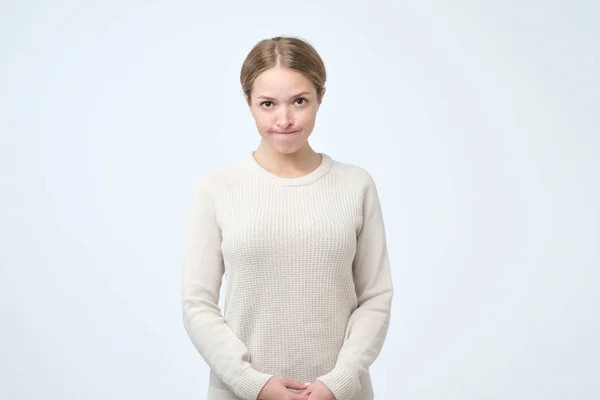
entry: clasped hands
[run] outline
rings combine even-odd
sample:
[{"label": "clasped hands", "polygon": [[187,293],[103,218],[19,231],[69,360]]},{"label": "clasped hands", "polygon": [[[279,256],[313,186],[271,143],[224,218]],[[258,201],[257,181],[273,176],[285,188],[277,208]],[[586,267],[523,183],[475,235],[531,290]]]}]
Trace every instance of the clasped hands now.
[{"label": "clasped hands", "polygon": [[[305,384],[291,379],[279,377],[272,377],[263,388],[259,395],[257,400],[336,400],[333,394],[326,385],[319,381],[316,381],[311,384]],[[303,390],[303,392],[299,394],[294,393],[287,389]]]}]

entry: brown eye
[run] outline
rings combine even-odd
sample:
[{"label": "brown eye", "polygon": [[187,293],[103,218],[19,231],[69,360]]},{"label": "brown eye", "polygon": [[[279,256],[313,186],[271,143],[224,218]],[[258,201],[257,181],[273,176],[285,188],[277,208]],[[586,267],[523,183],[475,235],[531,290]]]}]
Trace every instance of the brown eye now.
[{"label": "brown eye", "polygon": [[297,104],[301,105],[305,103],[306,103],[307,100],[304,98],[300,98],[296,99]]},{"label": "brown eye", "polygon": [[267,108],[271,108],[269,107],[272,106],[272,102],[270,101],[265,101],[261,103],[261,105]]}]

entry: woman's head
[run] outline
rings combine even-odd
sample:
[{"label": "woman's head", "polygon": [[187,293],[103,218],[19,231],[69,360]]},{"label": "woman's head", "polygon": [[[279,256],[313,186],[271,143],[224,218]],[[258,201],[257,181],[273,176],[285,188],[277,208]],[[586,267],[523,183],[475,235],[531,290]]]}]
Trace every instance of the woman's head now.
[{"label": "woman's head", "polygon": [[305,146],[314,126],[317,112],[325,92],[326,70],[323,62],[316,50],[308,43],[302,39],[290,37],[274,37],[276,38],[262,40],[254,46],[244,62],[241,70],[240,79],[244,95],[255,120],[257,128],[262,138],[273,150],[284,153],[293,153]]}]

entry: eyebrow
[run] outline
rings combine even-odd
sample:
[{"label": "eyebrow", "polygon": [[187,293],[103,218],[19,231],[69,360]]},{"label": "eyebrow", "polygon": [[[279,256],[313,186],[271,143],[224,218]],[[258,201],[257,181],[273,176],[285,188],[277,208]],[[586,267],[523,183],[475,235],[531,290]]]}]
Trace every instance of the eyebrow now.
[{"label": "eyebrow", "polygon": [[[304,91],[302,92],[297,94],[291,97],[291,98],[295,98],[304,95],[308,95],[311,93]],[[257,96],[257,99],[276,100],[274,98],[266,96]]]}]

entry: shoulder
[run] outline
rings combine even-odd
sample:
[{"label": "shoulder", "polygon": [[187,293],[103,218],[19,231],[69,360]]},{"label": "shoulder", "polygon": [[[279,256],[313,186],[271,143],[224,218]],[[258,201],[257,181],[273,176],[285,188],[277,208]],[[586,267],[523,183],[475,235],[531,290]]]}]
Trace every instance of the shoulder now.
[{"label": "shoulder", "polygon": [[350,163],[335,160],[333,163],[331,172],[341,181],[343,182],[358,195],[362,197],[367,190],[375,187],[375,182],[373,177],[369,171],[365,167]]},{"label": "shoulder", "polygon": [[240,168],[241,162],[239,162],[231,166],[212,169],[200,175],[196,182],[196,189],[198,193],[208,194],[215,198],[221,198],[235,187],[241,182],[247,178],[244,168]]}]

